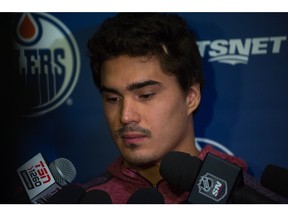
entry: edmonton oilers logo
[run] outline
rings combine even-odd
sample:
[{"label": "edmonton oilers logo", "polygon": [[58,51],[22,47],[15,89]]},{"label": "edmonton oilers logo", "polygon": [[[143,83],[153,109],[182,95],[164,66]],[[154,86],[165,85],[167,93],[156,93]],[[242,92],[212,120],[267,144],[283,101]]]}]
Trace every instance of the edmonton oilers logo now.
[{"label": "edmonton oilers logo", "polygon": [[215,149],[219,151],[227,154],[230,155],[234,156],[234,153],[231,151],[226,147],[222,144],[210,139],[206,138],[199,137],[195,137],[195,144],[197,149],[200,150],[206,145],[210,145],[214,147]]},{"label": "edmonton oilers logo", "polygon": [[19,71],[21,87],[24,90],[21,92],[23,107],[23,115],[27,117],[36,117],[47,113],[57,108],[66,101],[73,91],[78,80],[80,69],[80,58],[77,44],[72,34],[64,24],[56,18],[49,14],[43,13],[25,13],[20,15],[16,30],[16,39],[15,48]]}]

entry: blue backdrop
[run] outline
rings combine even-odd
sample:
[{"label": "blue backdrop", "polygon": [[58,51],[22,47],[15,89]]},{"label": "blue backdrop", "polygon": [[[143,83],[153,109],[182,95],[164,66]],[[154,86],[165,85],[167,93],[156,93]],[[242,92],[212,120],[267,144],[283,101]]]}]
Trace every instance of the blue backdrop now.
[{"label": "blue backdrop", "polygon": [[[265,166],[272,163],[287,168],[288,164],[287,154],[288,150],[287,140],[288,108],[287,94],[288,90],[288,27],[288,13],[178,13],[186,19],[191,27],[196,33],[199,49],[203,58],[205,81],[200,108],[195,116],[196,140],[199,148],[206,144],[211,144],[220,150],[237,156],[247,161],[250,168],[249,172],[259,178]],[[102,172],[117,157],[119,153],[111,139],[103,115],[100,96],[93,82],[86,50],[86,42],[103,20],[115,13],[34,13],[17,15],[15,52],[19,66],[20,84],[24,86],[25,91],[21,89],[19,108],[24,111],[15,127],[15,136],[17,148],[17,166],[19,166],[41,151],[48,163],[60,157],[66,158],[72,161],[77,171],[76,182],[83,182]]]}]

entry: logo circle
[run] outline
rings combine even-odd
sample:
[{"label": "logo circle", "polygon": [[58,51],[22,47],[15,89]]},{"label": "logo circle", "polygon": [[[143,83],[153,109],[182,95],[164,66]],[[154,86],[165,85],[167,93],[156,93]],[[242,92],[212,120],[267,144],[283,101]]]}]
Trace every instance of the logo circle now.
[{"label": "logo circle", "polygon": [[44,13],[23,13],[19,19],[16,29],[15,49],[17,58],[21,84],[23,88],[24,102],[23,115],[26,117],[36,117],[47,113],[57,108],[66,101],[73,91],[79,78],[80,68],[80,60],[79,49],[75,39],[70,31],[61,21],[50,14]]},{"label": "logo circle", "polygon": [[220,151],[228,154],[229,155],[234,156],[234,153],[228,149],[228,148],[223,145],[222,144],[210,139],[206,138],[199,137],[195,137],[195,144],[197,149],[200,150],[203,148],[201,147],[207,145],[207,144],[212,146],[216,148],[216,149]]}]

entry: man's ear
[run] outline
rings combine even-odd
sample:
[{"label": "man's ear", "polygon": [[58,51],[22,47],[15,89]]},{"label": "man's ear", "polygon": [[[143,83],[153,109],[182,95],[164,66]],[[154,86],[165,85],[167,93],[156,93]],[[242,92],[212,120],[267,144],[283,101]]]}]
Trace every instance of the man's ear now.
[{"label": "man's ear", "polygon": [[188,113],[187,114],[189,115],[195,111],[199,105],[200,103],[201,98],[201,94],[200,85],[196,83],[197,84],[192,85],[189,89],[186,96],[187,109]]}]

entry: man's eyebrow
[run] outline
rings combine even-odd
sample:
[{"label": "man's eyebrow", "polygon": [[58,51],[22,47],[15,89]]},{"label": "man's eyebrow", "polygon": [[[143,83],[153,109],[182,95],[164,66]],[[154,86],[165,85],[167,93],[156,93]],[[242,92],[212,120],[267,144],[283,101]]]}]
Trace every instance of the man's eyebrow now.
[{"label": "man's eyebrow", "polygon": [[[140,82],[136,82],[129,84],[126,88],[127,90],[132,91],[134,90],[143,88],[147,86],[161,85],[161,83],[157,81],[153,80],[148,80]],[[118,94],[120,95],[121,93],[117,89],[104,86],[101,86],[100,91],[101,93],[106,92],[111,93]]]},{"label": "man's eyebrow", "polygon": [[161,85],[161,83],[157,81],[153,80],[148,80],[140,82],[135,82],[131,84],[130,83],[127,87],[127,90],[133,91],[134,90],[143,88],[147,86],[160,85]]},{"label": "man's eyebrow", "polygon": [[106,92],[117,94],[121,95],[120,94],[120,93],[117,89],[105,87],[106,86],[101,86],[100,91],[101,93]]}]

